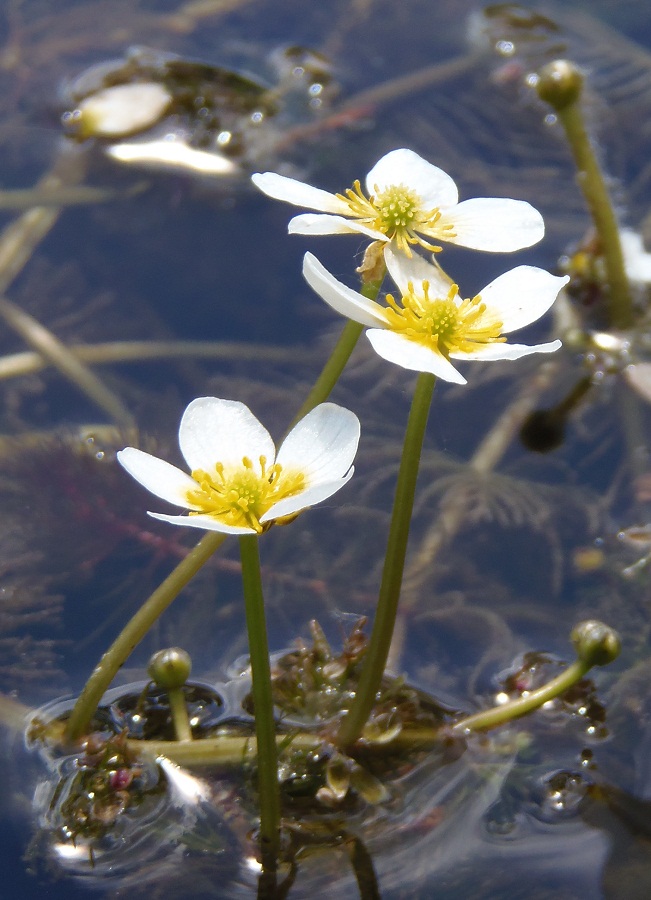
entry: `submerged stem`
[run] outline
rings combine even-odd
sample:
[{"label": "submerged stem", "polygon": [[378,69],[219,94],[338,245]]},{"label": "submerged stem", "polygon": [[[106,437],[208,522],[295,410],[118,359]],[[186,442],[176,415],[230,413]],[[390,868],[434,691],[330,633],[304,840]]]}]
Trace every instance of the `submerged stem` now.
[{"label": "submerged stem", "polygon": [[251,670],[257,749],[257,764],[260,819],[260,832],[263,870],[275,871],[277,864],[280,834],[280,796],[278,778],[278,759],[276,743],[273,699],[268,644],[257,535],[241,535],[239,539],[242,568],[242,576]]},{"label": "submerged stem", "polygon": [[25,312],[6,298],[0,296],[0,316],[8,326],[18,333],[26,342],[92,401],[96,404],[119,426],[128,430],[135,430],[135,424],[131,414],[119,398],[63,343],[31,315]]},{"label": "submerged stem", "polygon": [[336,738],[337,745],[344,748],[353,744],[359,737],[372,709],[385,670],[398,608],[410,525],[421,452],[431,401],[436,379],[430,373],[419,373],[408,420],[396,488],[389,534],[376,615],[358,687],[350,709],[344,718]]},{"label": "submerged stem", "polygon": [[66,736],[69,741],[75,741],[86,732],[99,703],[118,671],[155,622],[190,580],[221,545],[226,537],[221,533],[209,531],[165,579],[130,620],[98,663],[77,700],[66,726]]}]

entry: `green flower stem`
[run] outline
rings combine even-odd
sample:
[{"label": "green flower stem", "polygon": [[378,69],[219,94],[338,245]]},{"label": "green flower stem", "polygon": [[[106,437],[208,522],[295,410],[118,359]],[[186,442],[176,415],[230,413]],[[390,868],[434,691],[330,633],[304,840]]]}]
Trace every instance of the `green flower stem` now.
[{"label": "green flower stem", "polygon": [[577,66],[566,60],[557,60],[543,67],[537,85],[538,95],[553,107],[564,130],[577,168],[579,184],[591,214],[604,257],[609,292],[610,326],[617,329],[629,329],[634,321],[632,298],[624,264],[618,225],[611,198],[591,141],[586,129],[581,107],[583,76]]},{"label": "green flower stem", "polygon": [[610,323],[614,329],[629,329],[634,321],[632,300],[629,283],[625,270],[617,220],[604,178],[585,127],[580,103],[574,102],[558,112],[558,118],[566,133],[578,171],[578,181],[587,203],[598,235],[605,262],[606,276],[609,287]]},{"label": "green flower stem", "polygon": [[400,594],[414,498],[421,453],[431,401],[436,379],[430,373],[419,373],[408,420],[396,488],[386,553],[375,619],[357,690],[349,711],[343,720],[336,738],[337,745],[344,748],[353,744],[360,736],[376,699],[388,658],[397,612]]},{"label": "green flower stem", "polygon": [[261,578],[257,535],[241,535],[239,539],[242,568],[242,575],[251,668],[257,750],[257,763],[260,818],[260,833],[263,870],[274,871],[277,864],[280,835],[280,796],[278,778],[278,762],[269,654]]},{"label": "green flower stem", "polygon": [[151,627],[191,579],[222,544],[226,536],[220,533],[208,531],[197,544],[152,594],[128,623],[98,663],[77,700],[66,726],[66,739],[74,742],[86,733],[99,703],[120,668]]},{"label": "green flower stem", "polygon": [[348,319],[330,356],[313,386],[293,419],[290,428],[296,424],[318,405],[327,400],[334,386],[337,382],[351,355],[365,326]]},{"label": "green flower stem", "polygon": [[175,733],[177,741],[192,741],[193,738],[183,688],[178,687],[168,689],[167,694]]},{"label": "green flower stem", "polygon": [[560,674],[546,684],[515,700],[510,701],[500,706],[479,712],[457,722],[452,729],[456,732],[467,733],[473,731],[481,731],[494,728],[526,714],[538,708],[547,702],[554,699],[580,681],[592,667],[588,661],[578,659]]},{"label": "green flower stem", "polygon": [[[348,319],[330,356],[312,388],[292,421],[290,428],[296,424],[318,405],[327,400],[349,360],[363,330],[364,326]],[[360,292],[366,299],[376,300],[383,282],[386,269],[383,265],[382,270],[377,278],[361,285]]]}]

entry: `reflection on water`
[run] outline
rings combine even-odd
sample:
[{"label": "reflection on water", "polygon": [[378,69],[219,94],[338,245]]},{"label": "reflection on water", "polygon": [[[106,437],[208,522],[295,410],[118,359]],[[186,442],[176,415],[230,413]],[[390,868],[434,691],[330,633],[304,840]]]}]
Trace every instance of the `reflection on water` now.
[{"label": "reflection on water", "polygon": [[[88,400],[8,324],[0,333],[2,523],[0,527],[0,687],[30,705],[77,691],[105,646],[193,542],[145,516],[144,494],[114,464],[136,421],[143,448],[175,462],[178,415],[192,397],[207,394],[242,399],[279,434],[291,418],[332,345],[333,316],[309,295],[299,275],[307,240],[285,235],[288,210],[249,189],[246,174],[270,167],[340,191],[388,150],[407,145],[450,172],[466,197],[502,195],[531,200],[546,216],[547,239],[516,259],[550,268],[585,237],[587,218],[559,129],[525,86],[527,72],[561,52],[577,59],[588,71],[589,111],[626,223],[648,234],[651,172],[648,162],[651,50],[639,42],[649,29],[647,4],[575,3],[535,10],[454,2],[359,0],[309,6],[299,17],[291,0],[215,2],[80,0],[67,4],[21,0],[0,13],[1,209],[0,290],[11,304],[43,323],[121,400],[112,421],[105,397]],[[517,442],[518,425],[533,408],[554,409],[584,375],[581,361],[568,349],[550,360],[524,360],[475,374],[468,389],[439,384],[427,435],[393,668],[452,706],[472,711],[523,685],[522,673],[572,657],[566,636],[579,619],[599,617],[619,628],[625,649],[615,671],[599,671],[586,693],[480,741],[446,766],[430,759],[404,775],[392,806],[363,824],[351,814],[338,845],[305,854],[289,896],[356,896],[369,852],[382,897],[513,898],[647,897],[649,880],[648,649],[648,545],[634,540],[649,522],[648,403],[613,374],[605,352],[600,381],[569,415],[562,445],[548,455],[528,454]],[[316,616],[335,646],[358,615],[372,615],[411,377],[383,365],[361,344],[333,398],[359,413],[364,442],[344,504],[313,510],[300,530],[275,529],[263,549],[272,649],[288,647]],[[184,59],[201,65],[193,97],[211,86],[219,96],[154,124],[194,149],[223,152],[238,171],[204,178],[182,167],[121,166],[101,142],[75,143],[58,122],[89,67],[144,58],[169,80]],[[139,861],[134,874],[117,837],[107,853],[129,896],[251,897],[257,872],[236,856],[227,787],[199,773],[200,791],[168,794],[163,815],[153,790],[144,842],[128,848]],[[231,663],[246,650],[236,555],[228,548],[197,576],[120,673],[122,683],[140,680],[149,653],[169,643],[191,648],[195,672],[204,684],[226,681]],[[80,880],[59,882],[30,805],[51,829],[52,763],[24,750],[14,730],[3,745],[12,831],[3,832],[4,866],[16,897],[84,897],[118,890],[98,859]],[[471,292],[503,271],[504,260],[449,250]],[[318,253],[334,272],[348,271],[355,238],[319,241]],[[267,115],[263,128],[251,120],[259,102]],[[248,89],[257,102],[229,106]],[[215,72],[237,72],[233,83],[216,80]],[[360,828],[364,848],[350,842]]]}]

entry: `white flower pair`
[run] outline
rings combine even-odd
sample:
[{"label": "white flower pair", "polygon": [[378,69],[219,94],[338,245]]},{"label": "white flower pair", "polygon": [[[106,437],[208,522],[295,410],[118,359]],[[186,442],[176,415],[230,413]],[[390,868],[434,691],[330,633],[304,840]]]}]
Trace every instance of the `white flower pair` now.
[{"label": "white flower pair", "polygon": [[474,249],[508,252],[528,247],[543,238],[544,224],[539,212],[526,202],[509,199],[480,198],[459,202],[457,188],[451,177],[406,148],[387,153],[372,169],[366,179],[366,197],[358,181],[347,193],[334,195],[275,173],[255,174],[252,181],[265,193],[277,199],[318,210],[319,214],[302,214],[289,221],[289,232],[307,234],[360,233],[387,245],[384,254],[388,272],[402,294],[398,300],[388,293],[386,306],[370,300],[335,279],[312,254],[305,254],[303,273],[310,286],[337,312],[371,329],[366,333],[378,355],[411,370],[429,372],[447,381],[466,383],[449,359],[486,360],[515,359],[536,352],[552,352],[560,347],[560,340],[532,346],[506,343],[504,335],[537,321],[551,306],[567,278],[558,278],[535,266],[518,266],[495,279],[475,297],[464,300],[442,270],[411,251],[413,244],[435,252],[442,249],[430,241],[443,241]]}]

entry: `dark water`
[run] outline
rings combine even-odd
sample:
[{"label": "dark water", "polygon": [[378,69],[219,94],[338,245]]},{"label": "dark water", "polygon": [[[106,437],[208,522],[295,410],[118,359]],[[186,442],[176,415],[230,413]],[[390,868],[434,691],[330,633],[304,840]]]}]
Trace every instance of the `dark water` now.
[{"label": "dark water", "polygon": [[[290,1],[190,4],[23,0],[0,12],[0,168],[3,189],[29,188],[62,164],[71,186],[58,216],[40,240],[23,235],[26,259],[11,278],[0,256],[0,283],[6,296],[71,345],[140,340],[224,342],[213,357],[103,363],[95,368],[136,417],[146,448],[176,463],[178,416],[193,397],[209,394],[246,401],[275,436],[282,433],[327,355],[342,324],[301,281],[301,260],[308,248],[348,283],[364,249],[355,237],[287,238],[289,208],[259,195],[248,185],[248,171],[274,169],[341,191],[391,148],[409,146],[453,175],[463,196],[513,196],[533,202],[546,216],[546,240],[513,259],[448,249],[445,264],[472,294],[511,265],[527,263],[549,268],[584,236],[589,224],[562,136],[524,85],[523,74],[560,52],[579,61],[587,74],[587,111],[624,223],[648,233],[651,174],[648,165],[651,57],[649,4],[598,2],[544,6],[540,22],[464,2],[362,0],[305,5]],[[607,375],[570,420],[564,445],[548,456],[527,453],[514,437],[481,478],[467,466],[483,438],[516,398],[538,392],[534,405],[556,404],[584,373],[579,355],[564,348],[544,370],[539,357],[472,370],[467,388],[438,384],[429,424],[405,586],[404,640],[393,669],[460,710],[487,706],[527,650],[571,662],[570,628],[579,620],[599,617],[620,630],[624,648],[618,663],[595,674],[588,714],[581,703],[532,716],[447,766],[427,765],[404,783],[404,809],[364,830],[383,898],[643,898],[650,891],[648,573],[645,567],[624,575],[651,547],[619,540],[618,532],[648,523],[649,406],[619,377]],[[144,516],[152,501],[115,466],[114,452],[126,442],[100,410],[50,367],[1,378],[0,688],[28,706],[78,692],[103,649],[195,539]],[[309,78],[285,97],[269,126],[247,137],[240,177],[227,180],[119,167],[96,146],[74,144],[61,133],[66,83],[97,62],[119,58],[134,44],[237,70],[269,86],[283,82],[281,50],[293,45],[313,49],[324,93],[309,94]],[[352,616],[373,614],[395,471],[414,378],[378,360],[363,341],[332,398],[358,412],[364,433],[355,477],[342,499],[309,512],[297,526],[265,535],[263,557],[272,649],[287,648],[315,616],[335,645]],[[126,879],[66,878],[48,858],[39,830],[49,766],[36,754],[24,752],[21,735],[7,728],[3,744],[2,897],[252,896],[250,883],[231,859],[183,869],[173,878],[149,848]],[[150,652],[172,643],[189,648],[198,678],[220,682],[246,647],[235,548],[228,548],[185,591],[120,673],[121,683],[141,680]],[[331,851],[302,866],[290,896],[356,896],[357,886],[346,859]],[[436,525],[455,485],[471,490],[467,511],[439,548]],[[135,196],[73,206],[75,181]],[[0,354],[24,352],[23,340],[2,326]],[[0,213],[6,229],[41,198],[38,193],[19,209]],[[525,342],[547,339],[551,323],[544,319],[523,336]],[[515,41],[513,55],[495,51],[499,39]]]}]

